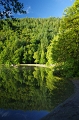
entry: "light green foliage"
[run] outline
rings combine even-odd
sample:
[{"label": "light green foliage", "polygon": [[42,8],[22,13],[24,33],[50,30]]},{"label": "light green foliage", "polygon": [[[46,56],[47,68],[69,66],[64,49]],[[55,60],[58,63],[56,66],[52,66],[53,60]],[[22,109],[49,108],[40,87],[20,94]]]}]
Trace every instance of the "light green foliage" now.
[{"label": "light green foliage", "polygon": [[58,18],[48,18],[44,19],[38,18],[39,19],[29,18],[25,18],[23,19],[19,19],[11,20],[13,19],[0,20],[0,38],[0,63],[3,64],[7,64],[7,60],[8,62],[8,64],[12,64],[33,63],[38,63],[45,64],[47,61],[46,55],[47,51],[47,48],[54,36],[54,34],[57,34],[60,23],[60,19]]},{"label": "light green foliage", "polygon": [[[56,47],[58,42],[58,36],[59,35],[55,36],[54,37],[47,49],[47,57],[46,55],[48,63],[49,64],[54,64],[55,62],[54,58],[55,59],[57,55],[57,52],[55,55],[55,51],[56,49],[56,53],[58,48]],[[54,51],[54,49],[55,49],[55,50]]]},{"label": "light green foliage", "polygon": [[[74,5],[70,7],[65,10],[65,14],[62,18],[60,25],[60,27],[58,35],[58,39],[54,39],[51,43],[49,47],[48,54],[47,54],[49,58],[49,56],[54,60],[51,60],[58,64],[60,65],[58,66],[62,66],[61,68],[64,72],[65,70],[64,75],[68,77],[79,76],[79,71],[78,73],[79,67],[79,1],[77,0],[76,0],[74,4],[72,4]],[[50,63],[51,62],[50,59],[48,59]],[[50,55],[49,53],[50,50]]]}]

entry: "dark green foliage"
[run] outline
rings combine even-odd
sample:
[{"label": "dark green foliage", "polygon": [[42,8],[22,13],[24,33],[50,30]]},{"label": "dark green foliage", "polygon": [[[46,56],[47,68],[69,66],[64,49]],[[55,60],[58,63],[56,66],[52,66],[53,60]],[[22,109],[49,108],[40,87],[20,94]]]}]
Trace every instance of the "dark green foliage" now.
[{"label": "dark green foliage", "polygon": [[73,93],[73,85],[70,80],[65,80],[61,78],[53,76],[52,71],[52,70],[48,68],[36,67],[15,67],[17,66],[11,67],[0,66],[0,108],[5,109],[11,109],[28,110],[45,110],[50,111],[55,107],[66,99]]},{"label": "dark green foliage", "polygon": [[0,19],[13,17],[12,14],[15,13],[19,13],[17,12],[21,13],[25,13],[27,12],[23,10],[24,6],[23,7],[23,3],[21,3],[17,0],[0,0]]},{"label": "dark green foliage", "polygon": [[0,30],[0,64],[14,64],[31,63],[41,63],[43,64],[47,62],[46,54],[47,52],[47,48],[49,45],[54,36],[55,35],[57,34],[59,27],[60,23],[60,19],[58,18],[49,18],[45,19],[37,18],[39,19],[30,18],[27,18],[23,19],[19,19],[11,20],[13,19],[0,20],[0,27],[1,25]]}]

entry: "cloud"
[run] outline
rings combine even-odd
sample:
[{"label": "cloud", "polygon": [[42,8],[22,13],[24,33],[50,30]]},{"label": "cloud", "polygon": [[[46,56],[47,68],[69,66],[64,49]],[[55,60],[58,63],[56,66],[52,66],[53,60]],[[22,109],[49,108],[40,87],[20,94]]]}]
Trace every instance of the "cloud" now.
[{"label": "cloud", "polygon": [[29,14],[31,9],[31,6],[27,6],[29,7],[26,7],[26,11],[28,15]]}]

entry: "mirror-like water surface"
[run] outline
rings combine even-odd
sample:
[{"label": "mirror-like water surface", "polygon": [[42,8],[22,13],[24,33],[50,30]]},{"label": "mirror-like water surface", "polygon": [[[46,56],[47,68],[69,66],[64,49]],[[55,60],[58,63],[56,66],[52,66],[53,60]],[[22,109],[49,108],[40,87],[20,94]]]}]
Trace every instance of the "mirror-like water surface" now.
[{"label": "mirror-like water surface", "polygon": [[[43,110],[50,111],[60,103],[65,100],[68,94],[70,95],[72,88],[71,88],[67,86],[71,86],[72,83],[71,82],[67,80],[62,80],[64,79],[53,76],[53,74],[52,70],[48,68],[36,67],[1,67],[0,70],[0,108],[2,109],[23,110],[25,111],[30,110]],[[69,91],[69,93],[66,92]]]}]

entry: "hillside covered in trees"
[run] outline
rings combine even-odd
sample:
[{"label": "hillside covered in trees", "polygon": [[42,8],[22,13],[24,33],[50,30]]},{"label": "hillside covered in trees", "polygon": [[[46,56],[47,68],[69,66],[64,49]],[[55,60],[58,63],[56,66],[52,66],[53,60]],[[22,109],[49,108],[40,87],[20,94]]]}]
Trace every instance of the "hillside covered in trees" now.
[{"label": "hillside covered in trees", "polygon": [[0,27],[0,64],[23,64],[32,63],[30,64],[36,63],[43,64],[47,63],[48,60],[47,55],[47,49],[51,42],[54,37],[58,32],[60,24],[60,19],[58,18],[48,18],[44,19],[38,18],[39,19],[31,18],[26,18],[22,19],[17,19],[13,20],[9,19],[5,20],[1,20]]},{"label": "hillside covered in trees", "polygon": [[65,10],[64,13],[64,14],[61,19],[59,18],[52,17],[48,18],[43,18],[45,19],[39,18],[36,19],[34,18],[14,19],[13,20],[11,19],[0,20],[0,64],[25,64],[29,63],[32,64],[36,63],[41,64],[46,64],[46,63],[55,65],[55,69],[54,74],[58,74],[63,76],[70,77],[79,76],[79,0],[75,0],[74,4],[70,7]]}]

